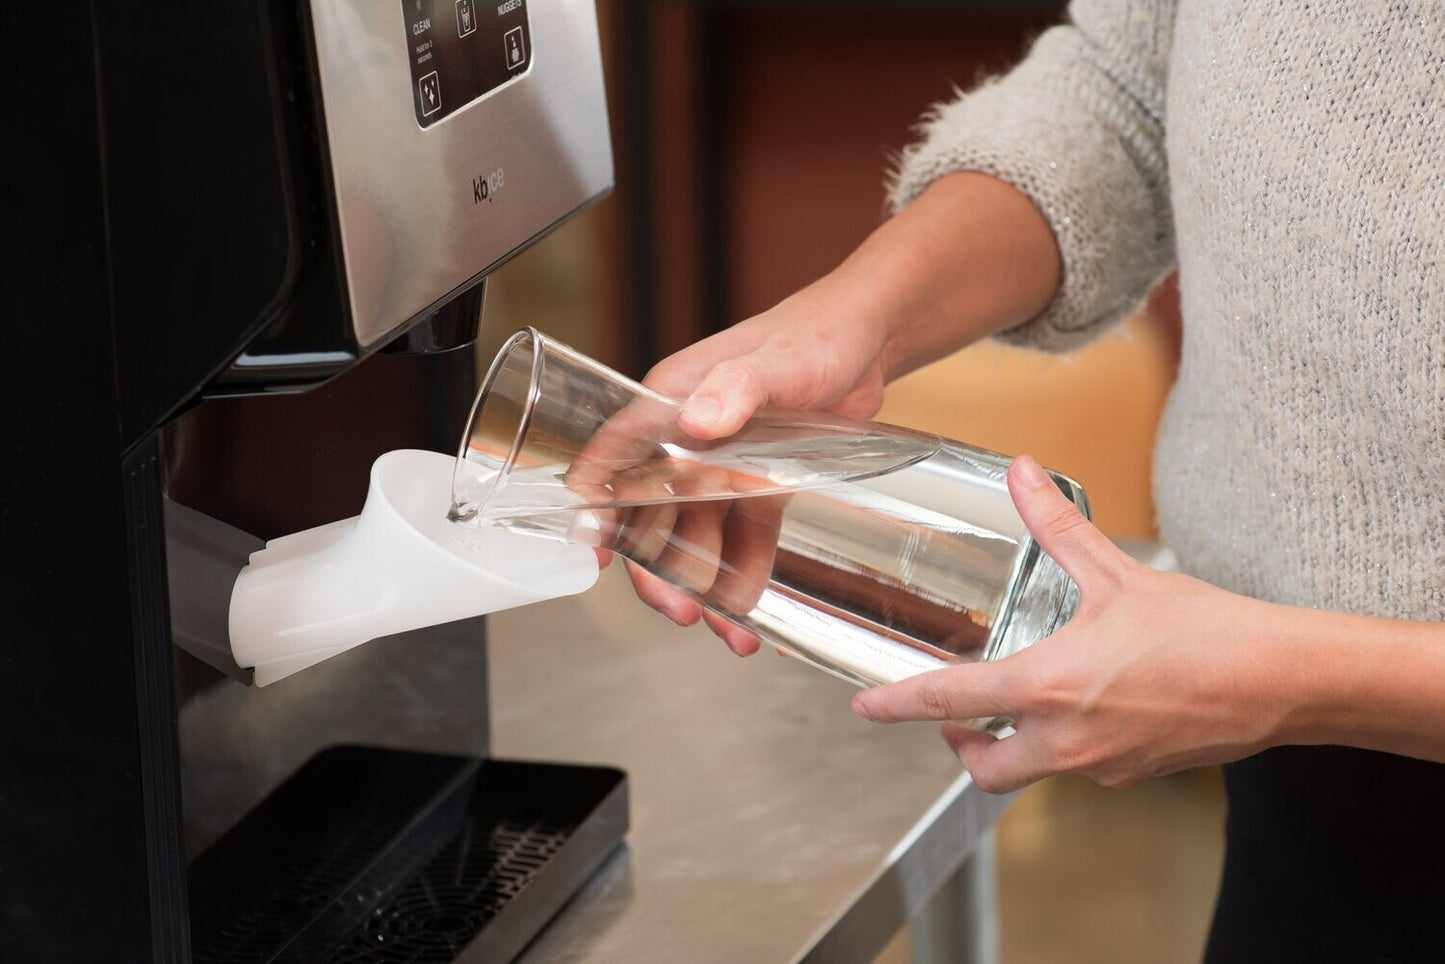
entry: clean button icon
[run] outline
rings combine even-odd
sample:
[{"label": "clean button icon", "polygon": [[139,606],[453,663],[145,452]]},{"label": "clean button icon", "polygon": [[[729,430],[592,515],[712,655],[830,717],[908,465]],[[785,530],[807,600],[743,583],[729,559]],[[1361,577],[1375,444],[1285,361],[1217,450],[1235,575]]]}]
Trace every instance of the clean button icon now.
[{"label": "clean button icon", "polygon": [[438,73],[433,71],[420,79],[418,83],[422,106],[423,117],[439,111],[441,105]]}]

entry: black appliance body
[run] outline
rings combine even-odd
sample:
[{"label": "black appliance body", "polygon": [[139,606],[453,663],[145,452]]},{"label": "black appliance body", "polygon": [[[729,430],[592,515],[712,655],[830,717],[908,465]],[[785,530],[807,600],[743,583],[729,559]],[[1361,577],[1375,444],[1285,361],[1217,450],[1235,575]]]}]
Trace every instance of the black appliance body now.
[{"label": "black appliance body", "polygon": [[174,614],[189,609],[224,627],[224,595],[196,602],[167,579],[167,519],[175,508],[217,523],[235,543],[237,569],[260,541],[357,513],[373,458],[394,447],[454,451],[476,381],[473,352],[486,274],[611,187],[612,167],[595,16],[590,0],[228,0],[196,7],[99,0],[47,7],[47,35],[36,39],[34,11],[6,10],[9,115],[22,135],[3,264],[5,478],[0,527],[0,961],[504,961],[516,953],[625,832],[625,782],[617,771],[490,760],[484,623],[477,619],[372,642],[264,689],[227,675],[175,646]]}]

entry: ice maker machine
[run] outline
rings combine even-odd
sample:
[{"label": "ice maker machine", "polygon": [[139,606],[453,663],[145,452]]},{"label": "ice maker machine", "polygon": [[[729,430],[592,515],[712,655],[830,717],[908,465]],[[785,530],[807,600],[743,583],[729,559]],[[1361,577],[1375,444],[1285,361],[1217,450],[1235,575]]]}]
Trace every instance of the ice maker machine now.
[{"label": "ice maker machine", "polygon": [[[112,0],[9,11],[5,29],[16,178],[4,257],[6,497],[0,512],[0,961],[501,961],[511,959],[623,836],[627,814],[624,776],[611,769],[490,759],[484,625],[476,619],[373,641],[265,688],[248,685],[245,671],[193,656],[225,630],[220,589],[262,541],[357,513],[375,457],[394,448],[454,452],[476,378],[472,351],[487,273],[610,189],[613,176],[595,10],[590,0],[228,0],[198,6]],[[208,542],[208,567],[185,565],[187,540]]]}]

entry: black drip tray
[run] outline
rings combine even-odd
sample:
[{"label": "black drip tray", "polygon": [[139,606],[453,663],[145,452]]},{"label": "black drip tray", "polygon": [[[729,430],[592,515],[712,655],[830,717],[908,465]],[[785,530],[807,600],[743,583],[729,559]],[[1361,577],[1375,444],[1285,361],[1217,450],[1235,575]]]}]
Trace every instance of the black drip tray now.
[{"label": "black drip tray", "polygon": [[625,774],[608,768],[471,759],[366,747],[335,747],[316,756],[191,865],[192,952],[198,964],[269,964],[275,962],[445,964],[458,960],[500,962],[511,960],[621,841],[628,826]]}]

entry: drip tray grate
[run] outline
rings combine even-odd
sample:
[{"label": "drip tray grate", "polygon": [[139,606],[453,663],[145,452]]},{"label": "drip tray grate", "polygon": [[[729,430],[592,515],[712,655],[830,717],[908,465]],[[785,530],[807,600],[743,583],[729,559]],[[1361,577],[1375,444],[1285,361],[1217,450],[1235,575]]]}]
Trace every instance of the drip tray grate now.
[{"label": "drip tray grate", "polygon": [[406,883],[402,890],[375,910],[348,944],[326,957],[327,964],[391,961],[421,964],[449,964],[508,903],[531,884],[550,859],[560,851],[575,827],[525,822],[503,816],[496,822],[474,821]]},{"label": "drip tray grate", "polygon": [[200,858],[191,869],[193,959],[204,964],[269,964],[273,962],[449,964],[465,951],[475,960],[506,961],[515,956],[619,842],[628,825],[625,776],[607,768],[476,760],[362,747],[338,747],[320,753]]}]

